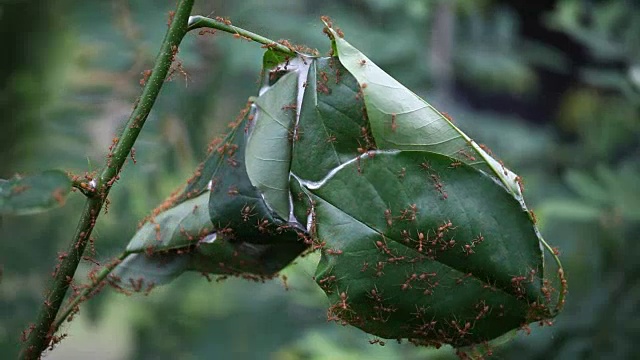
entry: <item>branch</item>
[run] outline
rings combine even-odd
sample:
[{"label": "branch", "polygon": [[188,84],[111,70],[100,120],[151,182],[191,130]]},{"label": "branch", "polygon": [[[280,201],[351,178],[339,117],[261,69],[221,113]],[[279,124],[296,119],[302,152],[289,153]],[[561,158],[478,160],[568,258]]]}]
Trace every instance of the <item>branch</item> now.
[{"label": "branch", "polygon": [[80,303],[87,300],[98,292],[103,282],[108,276],[130,253],[128,252],[124,252],[113,261],[107,264],[101,271],[91,278],[92,283],[86,286],[76,297],[72,299],[64,310],[60,312],[58,317],[51,326],[51,333],[55,334],[63,322],[73,313],[77,312],[78,308],[77,308]]},{"label": "branch", "polygon": [[188,19],[195,0],[180,0],[175,13],[165,36],[150,76],[134,109],[115,146],[107,157],[107,163],[96,182],[96,194],[87,200],[67,255],[61,262],[54,272],[54,278],[39,312],[36,323],[32,325],[20,354],[20,359],[37,359],[49,346],[54,338],[55,331],[54,322],[81,258],[97,219],[112,186],[119,178],[120,171],[132,147],[138,136],[166,78],[170,67],[178,50],[178,47],[187,31]]},{"label": "branch", "polygon": [[89,198],[95,195],[95,181],[86,181],[80,180],[80,178],[76,176],[70,175],[70,179],[72,183],[72,186],[77,189],[84,195]]},{"label": "branch", "polygon": [[263,44],[272,49],[290,56],[296,56],[297,54],[295,51],[288,47],[272,40],[241,28],[234,26],[228,21],[220,21],[201,16],[190,16],[189,21],[188,32],[200,28],[211,28],[223,31],[228,33],[235,34],[248,40],[251,40]]}]

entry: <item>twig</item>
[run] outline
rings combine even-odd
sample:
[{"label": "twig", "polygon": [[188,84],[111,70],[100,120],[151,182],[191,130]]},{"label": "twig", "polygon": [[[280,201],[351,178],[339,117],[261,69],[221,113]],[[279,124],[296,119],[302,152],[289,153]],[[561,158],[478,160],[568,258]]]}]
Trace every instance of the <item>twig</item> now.
[{"label": "twig", "polygon": [[233,34],[236,34],[246,39],[255,41],[289,56],[295,56],[297,55],[295,51],[288,47],[272,40],[257,34],[224,22],[201,16],[191,16],[189,19],[188,31],[194,30],[200,28],[211,28],[216,29]]},{"label": "twig", "polygon": [[63,322],[75,311],[80,303],[87,300],[91,297],[96,289],[99,289],[102,283],[115,268],[118,265],[131,253],[128,252],[124,252],[113,261],[104,266],[102,270],[92,278],[92,283],[83,289],[76,297],[71,300],[65,309],[60,312],[58,318],[52,323],[52,333],[55,334]]},{"label": "twig", "polygon": [[96,182],[96,192],[95,196],[88,198],[79,222],[72,242],[69,247],[68,256],[61,261],[42,305],[35,324],[27,337],[20,354],[20,359],[35,359],[40,357],[50,344],[56,329],[53,324],[76,270],[102,207],[113,184],[118,180],[120,171],[140,132],[166,78],[168,72],[177,52],[178,47],[187,31],[188,19],[195,0],[180,0],[172,19],[158,54],[151,74],[134,109],[115,146],[109,155],[107,163]]},{"label": "twig", "polygon": [[89,198],[94,196],[95,194],[95,181],[85,181],[81,180],[78,178],[73,178],[72,176],[71,180],[72,182],[72,186],[77,189],[87,197]]},{"label": "twig", "polygon": [[[57,317],[50,327],[50,333],[54,335],[64,321],[76,310],[78,305],[92,296],[95,290],[99,289],[102,283],[115,268],[119,262],[134,252],[125,252],[118,257],[115,261],[106,266],[92,279],[92,283],[87,285],[62,311],[60,311]],[[237,27],[233,27],[217,21],[199,16],[193,16],[189,18],[189,26],[186,32],[203,27],[214,27],[232,33],[239,33],[258,42],[265,44],[276,44],[270,47],[289,55],[295,55],[295,52],[284,46],[266,38]],[[82,182],[74,182],[74,186],[82,190],[83,189]],[[154,80],[151,77],[149,81]]]}]

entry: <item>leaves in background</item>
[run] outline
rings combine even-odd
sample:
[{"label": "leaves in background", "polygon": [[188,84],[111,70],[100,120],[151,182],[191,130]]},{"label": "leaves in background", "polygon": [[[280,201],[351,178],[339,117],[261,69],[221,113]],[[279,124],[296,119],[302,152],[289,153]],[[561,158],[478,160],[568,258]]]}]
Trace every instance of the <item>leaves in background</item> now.
[{"label": "leaves in background", "polygon": [[66,173],[56,170],[50,170],[38,174],[24,177],[18,176],[8,180],[0,180],[0,215],[24,215],[37,213],[49,210],[64,205],[66,198],[71,189],[71,181]]}]

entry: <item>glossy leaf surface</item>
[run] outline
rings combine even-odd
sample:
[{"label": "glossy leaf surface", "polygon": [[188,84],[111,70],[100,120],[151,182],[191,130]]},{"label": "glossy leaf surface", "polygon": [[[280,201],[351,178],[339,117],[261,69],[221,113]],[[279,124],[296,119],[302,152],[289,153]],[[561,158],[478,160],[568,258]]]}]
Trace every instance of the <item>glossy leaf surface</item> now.
[{"label": "glossy leaf surface", "polygon": [[470,166],[450,167],[455,159],[437,154],[408,151],[363,156],[366,170],[359,172],[355,161],[348,164],[319,186],[310,186],[308,191],[315,204],[317,241],[326,243],[315,280],[327,292],[332,304],[329,313],[371,333],[386,338],[408,338],[420,343],[447,343],[459,346],[489,340],[523,324],[548,315],[529,307],[531,303],[544,301],[539,274],[543,266],[539,242],[527,214],[514,198],[490,178]]}]

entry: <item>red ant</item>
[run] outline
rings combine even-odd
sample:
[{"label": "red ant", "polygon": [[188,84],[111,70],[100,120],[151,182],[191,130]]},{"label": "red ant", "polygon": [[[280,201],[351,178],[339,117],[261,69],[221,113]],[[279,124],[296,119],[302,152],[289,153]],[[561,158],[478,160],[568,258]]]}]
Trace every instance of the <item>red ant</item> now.
[{"label": "red ant", "polygon": [[393,222],[392,214],[390,209],[386,209],[384,212],[385,218],[388,226],[392,226]]},{"label": "red ant", "polygon": [[251,216],[253,216],[252,211],[254,207],[249,207],[248,205],[244,207],[243,208],[241,212],[242,217],[245,222],[248,221]]}]

